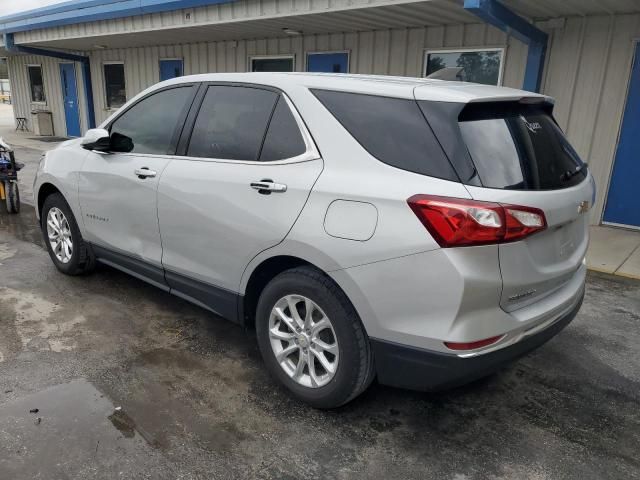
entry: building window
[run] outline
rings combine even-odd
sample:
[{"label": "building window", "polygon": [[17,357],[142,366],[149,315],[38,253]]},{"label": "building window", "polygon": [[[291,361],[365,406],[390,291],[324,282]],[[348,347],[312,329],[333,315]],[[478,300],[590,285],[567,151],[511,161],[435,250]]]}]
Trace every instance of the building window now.
[{"label": "building window", "polygon": [[160,81],[168,80],[174,78],[179,77],[183,75],[183,59],[160,59],[159,73]]},{"label": "building window", "polygon": [[294,56],[271,56],[269,57],[250,57],[250,70],[253,72],[290,72],[294,71]]},{"label": "building window", "polygon": [[425,77],[447,80],[454,80],[493,85],[501,84],[503,49],[489,49],[485,50],[475,49],[468,50],[427,51],[425,55]]},{"label": "building window", "polygon": [[42,70],[41,65],[30,65],[28,67],[29,84],[30,82],[31,101],[34,102],[42,103],[46,102],[43,79]]},{"label": "building window", "polygon": [[349,52],[315,52],[307,54],[307,72],[314,72],[343,73],[348,73],[349,63]]},{"label": "building window", "polygon": [[108,109],[115,109],[120,107],[126,103],[126,91],[124,65],[123,63],[111,63],[103,65],[104,69],[105,90],[106,98],[106,105]]}]

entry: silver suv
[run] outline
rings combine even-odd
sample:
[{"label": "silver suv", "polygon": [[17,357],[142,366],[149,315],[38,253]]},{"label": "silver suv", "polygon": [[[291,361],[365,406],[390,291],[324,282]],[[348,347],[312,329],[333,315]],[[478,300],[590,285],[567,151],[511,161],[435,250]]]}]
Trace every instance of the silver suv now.
[{"label": "silver suv", "polygon": [[189,76],[162,82],[142,92],[83,138],[69,141],[44,156],[35,183],[37,209],[50,255],[58,270],[71,275],[89,272],[97,262],[113,266],[241,325],[253,327],[268,370],[298,398],[321,409],[339,406],[359,395],[376,377],[382,384],[422,390],[442,389],[484,376],[549,339],[570,322],[580,307],[584,292],[589,208],[596,194],[592,177],[552,117],[553,101],[550,97],[517,90],[472,84],[408,78],[326,74],[244,73]]}]

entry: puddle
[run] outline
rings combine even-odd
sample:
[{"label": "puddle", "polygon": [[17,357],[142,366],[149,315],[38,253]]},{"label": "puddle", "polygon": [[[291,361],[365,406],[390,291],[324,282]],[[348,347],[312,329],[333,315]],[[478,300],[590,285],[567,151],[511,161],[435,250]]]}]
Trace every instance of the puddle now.
[{"label": "puddle", "polygon": [[44,244],[41,231],[36,217],[34,207],[27,204],[22,203],[20,214],[9,214],[0,210],[0,228],[20,240],[32,243],[44,248]]},{"label": "puddle", "polygon": [[0,404],[0,478],[24,479],[41,478],[76,478],[86,465],[90,465],[102,474],[99,478],[139,478],[143,472],[151,478],[162,478],[161,467],[153,450],[140,435],[136,435],[135,423],[124,411],[115,409],[113,403],[101,392],[85,379],[78,379],[70,382],[53,386],[34,393],[21,396],[5,404]]}]

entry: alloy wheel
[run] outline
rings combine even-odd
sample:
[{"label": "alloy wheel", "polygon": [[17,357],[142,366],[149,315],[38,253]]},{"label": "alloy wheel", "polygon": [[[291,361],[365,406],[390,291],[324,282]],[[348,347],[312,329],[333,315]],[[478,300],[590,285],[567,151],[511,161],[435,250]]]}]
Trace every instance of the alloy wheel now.
[{"label": "alloy wheel", "polygon": [[288,295],[277,301],[271,312],[269,323],[269,338],[272,349],[278,363],[288,376],[301,385],[312,388],[319,388],[330,382],[337,370],[339,359],[339,352],[337,338],[331,321],[318,305],[310,299],[301,295]]},{"label": "alloy wheel", "polygon": [[54,207],[49,210],[47,217],[47,230],[48,240],[55,256],[61,263],[66,264],[71,260],[73,252],[73,241],[70,226],[66,217],[60,209]]}]

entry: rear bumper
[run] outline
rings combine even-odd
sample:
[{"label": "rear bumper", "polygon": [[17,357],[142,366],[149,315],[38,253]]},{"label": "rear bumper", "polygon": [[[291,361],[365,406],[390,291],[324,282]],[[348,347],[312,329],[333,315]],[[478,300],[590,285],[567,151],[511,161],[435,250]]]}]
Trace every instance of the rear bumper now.
[{"label": "rear bumper", "polygon": [[583,292],[574,308],[560,317],[546,328],[509,346],[480,355],[466,358],[451,354],[422,349],[381,340],[371,339],[379,382],[386,385],[414,390],[429,391],[444,389],[464,384],[492,373],[509,363],[542,345],[558,333],[573,320],[581,306],[584,294]]}]

